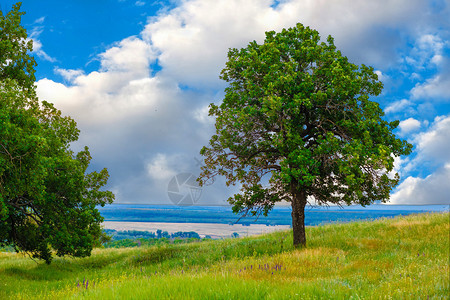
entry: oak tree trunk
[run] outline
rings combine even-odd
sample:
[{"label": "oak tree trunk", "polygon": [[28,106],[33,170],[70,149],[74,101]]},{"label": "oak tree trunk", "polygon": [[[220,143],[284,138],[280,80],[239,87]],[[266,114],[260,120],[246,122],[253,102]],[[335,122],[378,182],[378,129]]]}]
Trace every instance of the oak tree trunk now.
[{"label": "oak tree trunk", "polygon": [[293,243],[294,247],[297,247],[306,245],[305,224],[305,208],[307,201],[307,197],[305,193],[301,191],[292,191],[292,199],[291,203],[292,209],[292,215],[293,239]]}]

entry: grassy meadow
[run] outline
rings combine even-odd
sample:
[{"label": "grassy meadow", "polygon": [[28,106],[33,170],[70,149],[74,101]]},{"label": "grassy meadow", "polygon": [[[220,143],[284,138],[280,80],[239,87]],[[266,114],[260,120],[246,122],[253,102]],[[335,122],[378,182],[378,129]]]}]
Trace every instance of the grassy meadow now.
[{"label": "grassy meadow", "polygon": [[81,259],[55,258],[50,266],[42,262],[36,262],[21,254],[9,253],[0,253],[0,299],[222,299],[449,299],[450,213],[419,214],[388,219],[311,227],[307,228],[307,247],[293,250],[291,233],[287,231],[253,237],[134,248],[108,249],[95,249],[91,257]]}]

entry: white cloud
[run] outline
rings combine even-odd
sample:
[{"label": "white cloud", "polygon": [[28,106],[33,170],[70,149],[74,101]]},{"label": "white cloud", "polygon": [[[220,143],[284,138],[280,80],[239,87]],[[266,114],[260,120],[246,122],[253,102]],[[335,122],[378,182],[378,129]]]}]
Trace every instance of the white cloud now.
[{"label": "white cloud", "polygon": [[429,68],[431,64],[437,66],[441,64],[443,60],[443,52],[445,44],[442,40],[438,35],[428,34],[422,34],[417,40],[414,47],[411,52],[411,54],[405,58],[406,62],[412,65],[418,69],[422,69]]},{"label": "white cloud", "polygon": [[[101,66],[100,70],[85,74],[79,70],[67,70],[58,68],[54,70],[70,82],[70,86],[47,79],[37,81],[37,92],[40,99],[52,102],[66,115],[70,115],[76,120],[81,131],[80,140],[71,147],[76,151],[88,144],[94,157],[93,168],[108,167],[111,176],[110,184],[119,194],[117,202],[136,202],[155,201],[162,204],[167,200],[166,187],[160,182],[166,179],[178,168],[182,171],[186,171],[182,161],[170,153],[181,152],[190,157],[197,155],[202,143],[206,143],[196,131],[204,125],[194,120],[191,112],[199,109],[208,98],[208,94],[202,95],[180,90],[176,82],[166,77],[151,76],[150,64],[155,58],[149,45],[136,37],[130,37],[118,43],[99,56]],[[193,166],[195,161],[191,158]]]},{"label": "white cloud", "polygon": [[[33,38],[32,40],[33,44],[33,52],[40,57],[40,58],[50,62],[55,62],[56,60],[56,59],[50,56],[44,51],[42,49],[42,44],[37,38]],[[32,38],[31,35],[30,37]]]},{"label": "white cloud", "polygon": [[[33,52],[41,58],[50,62],[54,62],[57,60],[56,59],[48,55],[42,48],[43,48],[42,44],[39,39],[40,34],[44,31],[42,26],[37,26],[35,27],[34,27],[30,34],[28,38],[32,40],[33,46]],[[41,18],[36,21],[41,21],[37,23],[41,23],[45,20]]]},{"label": "white cloud", "polygon": [[213,125],[211,124],[214,124],[214,120],[212,116],[211,118],[209,115],[209,105],[204,105],[204,106],[194,111],[194,118],[201,123]]},{"label": "white cloud", "polygon": [[405,136],[407,134],[417,130],[421,127],[421,122],[413,118],[409,118],[405,120],[404,120],[399,123],[400,134],[401,136]]},{"label": "white cloud", "polygon": [[388,114],[392,114],[400,112],[407,110],[412,110],[413,103],[410,101],[406,99],[402,99],[393,103],[384,110],[385,113]]},{"label": "white cloud", "polygon": [[176,160],[177,156],[168,157],[166,154],[158,153],[147,166],[148,175],[152,178],[156,180],[162,180],[167,181],[178,173],[181,170],[176,170],[174,166],[174,160]]},{"label": "white cloud", "polygon": [[389,204],[405,204],[409,205],[413,204],[418,205],[428,204],[426,205],[435,204],[450,204],[450,163],[444,166],[425,178],[411,177],[406,178],[399,186],[394,194],[391,195]]},{"label": "white cloud", "polygon": [[414,81],[417,80],[421,80],[422,78],[423,77],[419,74],[415,72],[411,73],[411,74],[409,78]]},{"label": "white cloud", "polygon": [[84,74],[84,71],[79,69],[75,70],[69,69],[63,69],[56,67],[54,70],[55,73],[61,75],[66,81],[71,82],[75,80],[78,77]]},{"label": "white cloud", "polygon": [[130,37],[121,41],[100,55],[101,61],[101,67],[103,71],[122,71],[135,73],[142,77],[147,77],[148,75],[150,62],[155,60],[156,56],[150,45],[146,43],[142,40],[136,37]]},{"label": "white cloud", "polygon": [[411,91],[411,95],[412,99],[430,99],[436,102],[450,100],[450,89],[448,88],[450,85],[450,57],[448,51],[449,42],[444,42],[442,38],[437,35],[425,34],[418,39],[415,46],[411,52],[411,56],[406,59],[414,66],[417,71],[428,71],[435,68],[437,72],[429,78],[424,81],[416,83],[415,87]]},{"label": "white cloud", "polygon": [[35,20],[34,23],[36,24],[40,24],[44,23],[45,19],[45,16],[44,16],[42,17],[41,17]]},{"label": "white cloud", "polygon": [[[126,73],[106,72],[94,72],[87,75],[81,75],[73,80],[73,85],[68,87],[47,79],[40,80],[37,84],[37,91],[41,99],[46,99],[52,102],[66,114],[73,116],[79,123],[81,127],[92,131],[93,127],[100,129],[106,126],[123,127],[128,128],[133,122],[137,122],[143,118],[148,125],[154,123],[154,127],[166,126],[167,129],[171,127],[169,118],[183,119],[178,115],[182,114],[183,103],[179,103],[180,99],[179,91],[174,83],[165,82],[157,78],[132,79],[132,75]],[[161,128],[161,133],[167,131]]]},{"label": "white cloud", "polygon": [[411,90],[411,94],[413,99],[432,99],[435,101],[450,101],[450,71],[446,70],[447,73],[442,73],[435,76],[427,80],[423,83],[419,83]]},{"label": "white cloud", "polygon": [[225,63],[227,51],[231,47],[244,46],[247,42],[257,38],[261,39],[264,35],[264,31],[273,26],[273,22],[263,22],[273,9],[269,5],[270,1],[184,1],[181,6],[158,18],[147,26],[143,33],[144,39],[150,43],[160,53],[158,62],[162,66],[164,75],[175,79],[181,83],[200,88],[209,87],[216,87],[219,83],[218,76]]},{"label": "white cloud", "polygon": [[[167,114],[170,105],[174,105],[177,100],[178,89],[175,84],[153,77],[149,77],[150,71],[149,65],[154,58],[149,45],[135,37],[129,37],[100,55],[101,65],[101,70],[92,72],[86,75],[80,70],[67,70],[56,68],[55,72],[59,74],[73,85],[67,86],[47,79],[43,79],[37,82],[37,90],[40,97],[52,101],[65,113],[76,117],[82,127],[93,126],[104,126],[113,124],[118,121],[139,116],[147,111],[150,119],[158,110],[158,115]],[[177,112],[178,108],[172,111]]]},{"label": "white cloud", "polygon": [[417,135],[414,141],[416,156],[410,160],[401,161],[403,174],[409,172],[423,173],[422,170],[430,167],[435,167],[435,171],[432,173],[423,177],[415,176],[409,176],[398,186],[395,192],[391,196],[390,204],[448,204],[450,199],[450,150],[450,116],[435,117],[434,122],[428,130]]},{"label": "white cloud", "polygon": [[429,130],[426,132],[419,134],[416,139],[417,146],[417,150],[420,155],[419,159],[424,160],[430,160],[434,161],[439,164],[444,164],[450,161],[450,116],[440,116],[435,118],[434,122]]},{"label": "white cloud", "polygon": [[276,7],[272,7],[273,1],[257,1],[221,0],[213,1],[195,0],[181,2],[180,6],[150,21],[142,34],[145,40],[160,54],[158,62],[162,67],[165,75],[175,79],[181,83],[199,88],[212,87],[220,87],[219,72],[224,66],[228,49],[234,47],[245,47],[251,40],[263,41],[265,31],[291,27],[300,22],[319,30],[324,40],[329,33],[334,36],[338,47],[343,48],[343,53],[359,63],[384,65],[395,62],[395,46],[401,38],[377,28],[387,28],[391,26],[400,26],[408,30],[418,22],[418,18],[427,8],[424,2],[418,0],[412,1],[362,1],[346,0],[333,2],[311,1],[282,1]]}]

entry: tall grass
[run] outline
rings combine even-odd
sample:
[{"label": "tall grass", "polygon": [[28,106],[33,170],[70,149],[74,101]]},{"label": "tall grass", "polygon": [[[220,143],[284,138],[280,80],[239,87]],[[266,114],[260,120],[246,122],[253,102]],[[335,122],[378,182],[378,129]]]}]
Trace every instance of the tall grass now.
[{"label": "tall grass", "polygon": [[449,213],[422,214],[368,222],[359,222],[307,228],[308,246],[301,249],[293,249],[291,232],[278,232],[262,236],[185,244],[164,245],[151,247],[112,249],[96,249],[91,257],[82,259],[58,258],[50,265],[34,262],[20,254],[0,253],[0,299],[48,299],[71,298],[102,299],[317,299],[384,299],[449,299],[449,252],[450,244]]}]

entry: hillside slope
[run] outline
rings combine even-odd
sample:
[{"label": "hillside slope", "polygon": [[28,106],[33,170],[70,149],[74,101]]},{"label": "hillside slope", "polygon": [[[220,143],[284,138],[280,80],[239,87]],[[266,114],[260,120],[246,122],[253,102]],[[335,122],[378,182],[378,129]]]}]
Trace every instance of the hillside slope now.
[{"label": "hillside slope", "polygon": [[374,221],[337,224],[307,228],[308,246],[302,249],[293,249],[291,232],[281,232],[255,237],[149,247],[118,249],[96,249],[91,257],[82,259],[58,258],[49,266],[18,254],[0,252],[0,299],[46,299],[75,298],[98,299],[310,299],[346,299],[350,298],[377,299],[383,298],[404,299],[449,299],[450,213],[436,213],[414,215]]}]

